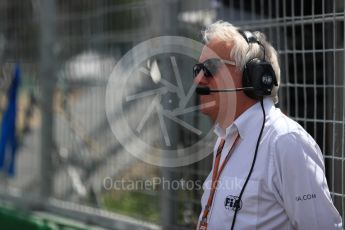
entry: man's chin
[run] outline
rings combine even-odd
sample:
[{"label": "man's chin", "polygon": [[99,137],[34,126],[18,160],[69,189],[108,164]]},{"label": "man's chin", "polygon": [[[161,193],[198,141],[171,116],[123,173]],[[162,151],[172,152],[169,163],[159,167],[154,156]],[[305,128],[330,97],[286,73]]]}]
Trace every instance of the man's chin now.
[{"label": "man's chin", "polygon": [[201,109],[200,112],[205,115],[208,116],[209,112],[207,109]]},{"label": "man's chin", "polygon": [[217,108],[201,108],[200,111],[201,113],[211,118],[213,118],[215,116],[216,112],[215,113],[216,109]]}]

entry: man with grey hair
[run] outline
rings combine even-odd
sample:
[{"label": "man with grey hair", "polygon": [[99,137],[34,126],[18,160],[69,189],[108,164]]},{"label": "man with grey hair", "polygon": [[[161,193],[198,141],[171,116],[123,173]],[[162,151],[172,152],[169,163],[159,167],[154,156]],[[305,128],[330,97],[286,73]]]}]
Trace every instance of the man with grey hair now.
[{"label": "man with grey hair", "polygon": [[[194,67],[194,83],[198,85],[197,92],[200,96],[201,112],[209,116],[215,125],[215,129],[218,139],[215,145],[212,170],[203,185],[204,193],[201,199],[202,210],[200,216],[197,229],[342,229],[342,220],[332,201],[326,180],[322,153],[314,140],[300,125],[283,114],[274,104],[278,102],[278,91],[280,80],[280,70],[276,51],[266,40],[265,36],[259,32],[243,31],[227,22],[219,21],[207,27],[203,33],[205,44],[198,62]],[[230,89],[234,89],[232,93],[224,93]]]}]

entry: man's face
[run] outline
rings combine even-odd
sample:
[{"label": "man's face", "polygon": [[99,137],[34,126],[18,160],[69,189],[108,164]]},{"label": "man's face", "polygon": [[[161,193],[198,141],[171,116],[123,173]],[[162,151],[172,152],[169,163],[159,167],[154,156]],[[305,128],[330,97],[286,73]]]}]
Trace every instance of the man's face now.
[{"label": "man's face", "polygon": [[[194,79],[194,83],[201,87],[208,87],[211,89],[220,89],[241,87],[241,76],[240,72],[236,68],[236,66],[223,63],[220,63],[216,71],[209,77],[205,76],[205,74],[202,69]],[[234,110],[235,105],[236,93],[212,93],[208,95],[200,95],[201,112],[211,117],[211,119],[216,120],[221,114],[221,116],[229,114],[229,110]],[[219,40],[213,39],[203,48],[201,55],[199,59],[199,63],[203,63],[208,60],[213,58],[226,60],[231,61],[235,61],[230,59],[230,52],[232,44],[224,42]]]}]

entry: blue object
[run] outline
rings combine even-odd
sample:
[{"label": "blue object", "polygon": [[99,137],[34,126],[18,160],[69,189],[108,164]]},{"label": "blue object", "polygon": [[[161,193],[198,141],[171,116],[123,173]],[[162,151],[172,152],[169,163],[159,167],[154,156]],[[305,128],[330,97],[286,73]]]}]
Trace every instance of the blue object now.
[{"label": "blue object", "polygon": [[15,67],[13,80],[8,93],[8,102],[7,107],[4,113],[1,126],[0,149],[0,170],[5,172],[9,175],[13,176],[15,172],[15,160],[17,144],[16,141],[16,117],[17,97],[19,82],[20,84],[21,72],[18,63]]}]

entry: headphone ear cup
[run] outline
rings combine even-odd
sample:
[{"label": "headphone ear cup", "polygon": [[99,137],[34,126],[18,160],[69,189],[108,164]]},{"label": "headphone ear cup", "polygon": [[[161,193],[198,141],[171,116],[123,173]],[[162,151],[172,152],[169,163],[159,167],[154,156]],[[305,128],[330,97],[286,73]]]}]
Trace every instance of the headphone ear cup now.
[{"label": "headphone ear cup", "polygon": [[242,82],[243,87],[253,87],[253,89],[248,90],[244,90],[244,93],[249,97],[253,99],[258,100],[262,98],[262,97],[259,96],[257,92],[258,87],[257,80],[257,75],[255,72],[255,71],[257,68],[255,63],[260,60],[256,58],[251,60],[246,63],[243,69],[243,73]]},{"label": "headphone ear cup", "polygon": [[277,85],[276,77],[271,64],[265,61],[261,60],[257,58],[254,58],[246,63],[244,67],[243,72],[242,83],[243,87],[253,87],[253,90],[244,90],[245,94],[249,97],[253,99],[260,100],[263,96],[270,95],[274,85]]}]

